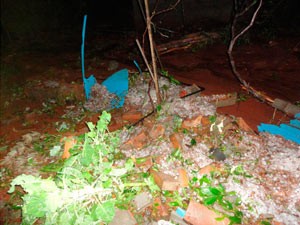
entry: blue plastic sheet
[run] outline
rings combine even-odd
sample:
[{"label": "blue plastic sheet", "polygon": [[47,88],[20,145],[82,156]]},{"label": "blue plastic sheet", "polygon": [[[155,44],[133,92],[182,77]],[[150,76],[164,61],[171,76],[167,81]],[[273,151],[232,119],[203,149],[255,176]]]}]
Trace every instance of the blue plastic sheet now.
[{"label": "blue plastic sheet", "polygon": [[97,82],[94,76],[94,75],[89,76],[91,77],[86,78],[85,76],[84,59],[84,51],[85,33],[86,27],[87,15],[85,15],[84,18],[82,32],[82,37],[81,54],[81,59],[82,75],[84,87],[85,94],[86,96],[87,101],[90,97],[91,90],[92,88]]},{"label": "blue plastic sheet", "polygon": [[[289,124],[281,124],[278,126],[270,124],[266,124],[262,123],[259,127],[258,125],[258,131],[261,132],[267,132],[271,134],[278,135],[282,136],[283,137],[288,140],[290,140],[298,144],[300,144],[300,121],[297,119],[293,119],[295,120],[291,120]],[[294,117],[300,119],[300,114],[298,114]]]},{"label": "blue plastic sheet", "polygon": [[128,92],[128,71],[127,69],[123,69],[113,74],[104,81],[102,83],[107,89],[109,92],[117,95],[118,99],[112,101],[111,104],[112,108],[119,108],[123,106],[124,105],[125,97]]}]

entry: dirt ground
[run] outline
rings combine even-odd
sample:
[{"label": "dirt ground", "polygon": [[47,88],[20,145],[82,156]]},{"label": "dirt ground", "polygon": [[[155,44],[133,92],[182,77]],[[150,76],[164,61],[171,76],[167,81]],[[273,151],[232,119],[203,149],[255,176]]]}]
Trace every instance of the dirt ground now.
[{"label": "dirt ground", "polygon": [[[34,131],[44,134],[58,134],[66,121],[71,125],[63,135],[86,132],[85,121],[97,121],[98,114],[79,112],[80,115],[68,115],[68,109],[84,102],[84,95],[81,75],[79,43],[78,47],[67,46],[64,48],[46,47],[34,49],[25,49],[13,51],[1,57],[1,120],[0,143],[1,149],[0,153],[1,159],[8,153],[11,146],[21,139],[22,135]],[[174,52],[161,56],[161,60],[166,71],[180,81],[187,84],[195,84],[205,88],[201,95],[237,93],[239,101],[235,105],[219,108],[217,112],[221,114],[232,115],[243,118],[252,129],[257,133],[257,126],[261,123],[268,123],[277,124],[289,121],[290,117],[261,102],[242,90],[241,86],[231,72],[226,54],[226,44],[216,43],[199,49],[188,49]],[[239,70],[243,78],[255,88],[274,99],[279,98],[290,102],[299,104],[300,98],[300,52],[297,46],[299,39],[279,39],[268,43],[252,43],[239,46],[234,49],[234,56]],[[112,39],[106,40],[102,37],[96,42],[89,43],[86,49],[86,75],[94,74],[99,83],[111,74],[119,69],[128,68],[130,72],[137,71],[132,61],[134,58],[142,64],[141,59],[134,46],[134,41],[129,38],[120,44],[119,39]],[[1,183],[1,202],[10,199],[6,192],[9,184]]]}]

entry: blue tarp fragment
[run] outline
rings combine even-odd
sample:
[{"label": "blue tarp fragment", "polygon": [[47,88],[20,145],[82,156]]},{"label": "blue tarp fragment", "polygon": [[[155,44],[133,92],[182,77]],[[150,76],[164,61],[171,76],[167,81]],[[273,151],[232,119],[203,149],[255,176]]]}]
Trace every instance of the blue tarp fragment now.
[{"label": "blue tarp fragment", "polygon": [[112,108],[119,108],[123,106],[124,105],[125,97],[128,92],[128,71],[127,69],[123,69],[113,74],[104,81],[102,83],[107,89],[109,92],[117,95],[118,99],[114,100],[112,100],[111,104]]},{"label": "blue tarp fragment", "polygon": [[85,33],[86,27],[87,15],[85,15],[84,18],[82,32],[82,37],[81,54],[81,61],[82,75],[84,87],[84,89],[87,101],[90,97],[91,89],[97,82],[94,76],[95,75],[91,75],[91,76],[87,78],[85,77],[84,60],[84,51]]},{"label": "blue tarp fragment", "polygon": [[[296,119],[292,120],[291,120],[289,124],[280,124],[279,126],[270,124],[266,124],[262,123],[259,127],[258,125],[258,131],[261,132],[267,132],[271,134],[278,135],[282,136],[283,137],[288,140],[290,140],[298,144],[300,144],[300,120]],[[300,119],[300,114],[298,114],[294,117]]]}]

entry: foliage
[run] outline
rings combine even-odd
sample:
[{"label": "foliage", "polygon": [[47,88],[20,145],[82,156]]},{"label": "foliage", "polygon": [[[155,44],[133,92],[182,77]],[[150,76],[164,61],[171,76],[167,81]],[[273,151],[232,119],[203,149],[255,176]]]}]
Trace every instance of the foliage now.
[{"label": "foliage", "polygon": [[116,166],[114,160],[115,156],[118,152],[119,137],[117,133],[108,133],[107,128],[112,116],[104,111],[96,125],[92,123],[87,123],[90,131],[81,138],[78,138],[78,144],[72,149],[70,158],[66,160],[55,178],[51,178],[44,179],[30,175],[21,175],[15,178],[11,183],[10,193],[15,192],[15,186],[20,185],[26,193],[22,198],[24,202],[22,206],[23,224],[33,224],[38,221],[47,224],[90,224],[109,223],[114,218],[116,205],[126,207],[135,194],[142,190],[142,187],[148,187],[150,192],[155,192],[159,190],[150,176],[135,177],[131,176],[134,169],[134,164],[131,159],[127,160],[122,166]]},{"label": "foliage", "polygon": [[215,204],[219,205],[223,210],[222,214],[225,216],[219,218],[220,220],[226,217],[230,220],[230,224],[241,224],[242,220],[243,214],[238,208],[241,204],[241,200],[234,191],[230,191],[232,192],[227,192],[224,186],[220,183],[216,183],[215,175],[218,174],[211,173],[211,176],[205,175],[200,178],[198,176],[194,176],[191,180],[190,185],[194,192],[198,194],[198,196],[203,204],[209,207]]}]

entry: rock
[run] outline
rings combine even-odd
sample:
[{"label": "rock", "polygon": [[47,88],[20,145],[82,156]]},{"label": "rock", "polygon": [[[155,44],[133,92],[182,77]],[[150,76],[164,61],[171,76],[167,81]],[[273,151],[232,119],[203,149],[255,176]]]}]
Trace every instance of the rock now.
[{"label": "rock", "polygon": [[225,218],[225,219],[221,221],[218,221],[215,219],[221,216],[217,214],[217,213],[211,210],[210,210],[205,206],[192,200],[193,201],[190,201],[186,214],[184,217],[184,220],[193,225],[227,225],[230,223],[228,218]]},{"label": "rock", "polygon": [[182,225],[189,225],[185,222],[184,222],[183,218],[179,216],[176,212],[177,211],[173,211],[171,212],[170,221],[171,221],[175,223],[175,224]]},{"label": "rock", "polygon": [[141,211],[147,207],[151,205],[152,201],[152,198],[149,193],[143,192],[135,196],[134,200],[133,201],[134,204],[138,212]]},{"label": "rock", "polygon": [[226,158],[226,156],[223,152],[223,151],[218,148],[211,148],[210,151],[212,158],[216,160],[217,161],[224,161]]},{"label": "rock", "polygon": [[137,225],[137,222],[131,212],[127,210],[124,210],[116,209],[116,213],[114,218],[113,219],[109,224],[110,225]]}]

